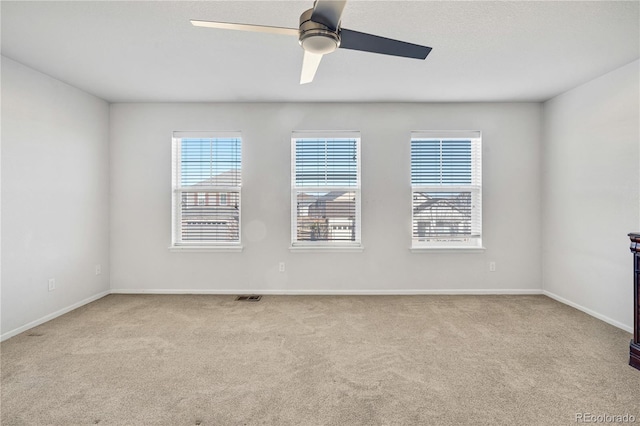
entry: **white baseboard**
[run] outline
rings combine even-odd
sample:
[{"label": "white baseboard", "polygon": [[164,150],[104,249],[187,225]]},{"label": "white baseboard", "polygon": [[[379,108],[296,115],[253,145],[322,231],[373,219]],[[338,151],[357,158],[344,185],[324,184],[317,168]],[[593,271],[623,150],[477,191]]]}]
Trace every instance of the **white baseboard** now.
[{"label": "white baseboard", "polygon": [[44,316],[25,325],[5,333],[0,336],[0,341],[3,341],[30,329],[53,319],[69,312],[103,297],[111,293],[109,291],[105,291],[100,293],[99,293],[55,312]]},{"label": "white baseboard", "polygon": [[542,289],[392,289],[386,290],[382,289],[360,290],[333,290],[281,289],[112,289],[111,294],[216,294],[223,295],[232,294],[236,295],[249,294],[274,295],[542,295]]},{"label": "white baseboard", "polygon": [[581,311],[587,314],[603,321],[607,323],[623,330],[630,333],[634,333],[633,327],[626,325],[585,307],[571,301],[548,291],[544,289],[541,293],[551,298]]}]

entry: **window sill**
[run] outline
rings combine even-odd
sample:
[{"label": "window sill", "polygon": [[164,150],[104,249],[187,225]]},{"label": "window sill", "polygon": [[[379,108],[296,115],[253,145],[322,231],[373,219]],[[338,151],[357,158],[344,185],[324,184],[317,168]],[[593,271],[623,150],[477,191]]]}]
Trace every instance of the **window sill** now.
[{"label": "window sill", "polygon": [[243,246],[171,246],[167,249],[172,252],[243,252]]},{"label": "window sill", "polygon": [[292,252],[364,252],[364,246],[313,246],[309,245],[307,246],[290,246],[289,250]]},{"label": "window sill", "polygon": [[461,246],[457,247],[411,247],[410,250],[413,253],[422,253],[426,252],[433,253],[479,253],[486,251],[486,247],[464,247]]}]

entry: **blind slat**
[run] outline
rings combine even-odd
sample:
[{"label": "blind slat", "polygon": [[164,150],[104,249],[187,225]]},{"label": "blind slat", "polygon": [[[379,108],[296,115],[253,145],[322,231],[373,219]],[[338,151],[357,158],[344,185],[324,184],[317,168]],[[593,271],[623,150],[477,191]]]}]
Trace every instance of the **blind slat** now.
[{"label": "blind slat", "polygon": [[185,138],[180,140],[180,178],[179,183],[182,187],[193,186],[241,186],[241,138]]},{"label": "blind slat", "polygon": [[296,211],[297,217],[296,236],[297,241],[356,241],[357,229],[359,225],[356,215],[356,191],[308,192],[296,191]]},{"label": "blind slat", "polygon": [[472,140],[448,140],[414,139],[411,142],[411,181],[413,185],[428,184],[472,184]]},{"label": "blind slat", "polygon": [[357,186],[358,175],[357,139],[295,139],[295,185],[300,186],[320,186],[324,185],[345,186]]},{"label": "blind slat", "polygon": [[184,191],[181,193],[180,206],[181,218],[180,227],[183,242],[201,242],[222,241],[226,242],[239,241],[239,215],[240,192],[193,192]]}]

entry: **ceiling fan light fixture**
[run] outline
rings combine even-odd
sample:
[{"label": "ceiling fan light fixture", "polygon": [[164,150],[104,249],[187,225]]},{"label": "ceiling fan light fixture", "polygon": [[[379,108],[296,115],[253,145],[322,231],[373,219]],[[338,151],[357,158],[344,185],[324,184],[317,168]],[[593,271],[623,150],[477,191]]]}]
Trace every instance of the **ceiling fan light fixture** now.
[{"label": "ceiling fan light fixture", "polygon": [[340,37],[337,30],[333,30],[324,24],[311,20],[314,9],[309,9],[300,15],[299,39],[299,43],[305,51],[316,54],[324,55],[335,51],[340,45]]},{"label": "ceiling fan light fixture", "polygon": [[303,49],[311,53],[320,54],[327,54],[333,52],[339,47],[340,41],[339,37],[334,33],[306,33],[299,41]]}]

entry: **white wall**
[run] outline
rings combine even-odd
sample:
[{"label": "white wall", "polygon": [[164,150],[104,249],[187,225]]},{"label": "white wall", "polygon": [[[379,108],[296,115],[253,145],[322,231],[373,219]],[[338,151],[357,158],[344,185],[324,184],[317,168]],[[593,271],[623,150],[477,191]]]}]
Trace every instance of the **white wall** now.
[{"label": "white wall", "polygon": [[[1,167],[2,217],[1,332],[4,339],[109,291],[109,243],[108,172],[109,108],[106,102],[4,57],[2,61],[2,162]],[[57,290],[48,291],[48,278],[56,278]],[[95,276],[95,264],[102,264],[102,275]]]},{"label": "white wall", "polygon": [[629,249],[628,232],[640,230],[639,179],[640,110],[639,105],[639,61],[630,64],[583,85],[544,103],[544,127],[542,173],[543,215],[543,287],[548,294],[627,330],[632,330],[633,298],[632,258]]},{"label": "white wall", "polygon": [[[118,292],[152,291],[333,293],[462,291],[469,292],[541,292],[540,149],[542,104],[243,104],[231,104],[111,104],[111,290]],[[409,134],[410,130],[482,130],[484,147],[484,253],[410,253]],[[242,214],[244,251],[240,253],[170,253],[171,135],[174,130],[240,130],[243,134],[243,173]],[[360,130],[362,138],[362,239],[365,250],[359,253],[290,253],[290,137],[293,130],[324,130]],[[496,261],[497,272],[488,272],[488,261]],[[277,272],[279,261],[286,262],[286,273]]]}]

